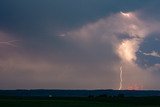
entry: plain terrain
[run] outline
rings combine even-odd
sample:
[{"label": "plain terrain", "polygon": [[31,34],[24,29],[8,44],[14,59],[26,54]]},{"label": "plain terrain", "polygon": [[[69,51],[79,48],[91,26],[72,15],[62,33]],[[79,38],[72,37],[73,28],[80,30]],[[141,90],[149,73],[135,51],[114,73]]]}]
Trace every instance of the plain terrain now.
[{"label": "plain terrain", "polygon": [[136,104],[130,103],[132,104],[128,104],[116,102],[115,103],[113,102],[109,103],[111,102],[99,101],[89,101],[73,100],[57,100],[51,99],[53,100],[48,99],[44,100],[40,99],[0,99],[0,107],[160,107],[160,105],[155,105],[157,104],[150,105]]}]

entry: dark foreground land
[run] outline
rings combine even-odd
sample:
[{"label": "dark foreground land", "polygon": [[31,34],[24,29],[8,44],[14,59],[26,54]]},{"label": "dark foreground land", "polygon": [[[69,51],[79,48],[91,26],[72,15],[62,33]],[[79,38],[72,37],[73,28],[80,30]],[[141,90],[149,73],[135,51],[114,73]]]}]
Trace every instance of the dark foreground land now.
[{"label": "dark foreground land", "polygon": [[158,97],[137,97],[139,98],[133,97],[121,98],[117,97],[111,98],[100,97],[96,98],[84,97],[86,98],[0,98],[0,107],[160,107],[160,98]]},{"label": "dark foreground land", "polygon": [[111,90],[0,90],[0,107],[160,107],[160,91],[129,91],[121,90],[123,91]]},{"label": "dark foreground land", "polygon": [[52,101],[54,100],[50,101],[52,100],[1,100],[0,102],[0,106],[3,107],[159,107],[155,105],[148,105],[150,106],[143,105],[139,105],[123,104],[117,104],[111,103],[101,102],[97,102],[81,101],[74,101],[62,100],[58,100]]}]

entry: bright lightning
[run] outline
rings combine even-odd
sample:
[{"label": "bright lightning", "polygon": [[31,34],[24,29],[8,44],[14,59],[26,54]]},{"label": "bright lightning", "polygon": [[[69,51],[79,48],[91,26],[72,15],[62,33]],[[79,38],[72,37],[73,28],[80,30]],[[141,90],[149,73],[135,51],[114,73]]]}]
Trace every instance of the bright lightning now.
[{"label": "bright lightning", "polygon": [[14,47],[16,47],[18,46],[13,43],[17,41],[18,40],[11,40],[13,41],[8,41],[0,42],[0,44],[3,44]]},{"label": "bright lightning", "polygon": [[121,90],[123,86],[123,73],[122,66],[120,66],[120,83],[119,90]]},{"label": "bright lightning", "polygon": [[131,13],[128,13],[120,12],[123,16],[127,17],[131,17]]}]

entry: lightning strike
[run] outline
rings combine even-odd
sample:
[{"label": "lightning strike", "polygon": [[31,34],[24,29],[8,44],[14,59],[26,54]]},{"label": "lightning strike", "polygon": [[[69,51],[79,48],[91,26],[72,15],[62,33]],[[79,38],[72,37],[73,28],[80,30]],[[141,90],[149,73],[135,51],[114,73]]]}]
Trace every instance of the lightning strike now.
[{"label": "lightning strike", "polygon": [[120,66],[120,83],[119,90],[121,90],[123,86],[123,73],[122,66]]},{"label": "lightning strike", "polygon": [[0,44],[8,45],[9,46],[16,47],[18,46],[13,43],[19,40],[13,40],[11,41],[0,41]]},{"label": "lightning strike", "polygon": [[131,17],[131,15],[133,14],[129,13],[120,12],[122,16],[123,15],[125,17]]}]

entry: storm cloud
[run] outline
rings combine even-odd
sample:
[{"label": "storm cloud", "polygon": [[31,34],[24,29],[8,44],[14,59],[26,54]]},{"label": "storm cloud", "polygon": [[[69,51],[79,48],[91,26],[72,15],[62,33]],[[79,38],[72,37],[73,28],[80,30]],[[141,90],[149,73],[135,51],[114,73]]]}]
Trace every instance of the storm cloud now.
[{"label": "storm cloud", "polygon": [[[159,42],[155,45],[151,44],[159,40],[159,33],[160,24],[159,15],[155,13],[160,9],[156,4],[160,4],[158,0],[153,1],[149,0],[148,1],[144,0],[141,1],[137,0],[132,1],[123,0],[118,2],[115,0],[66,0],[29,0],[25,1],[19,0],[0,0],[0,46],[1,50],[0,55],[0,89],[24,89],[41,88],[45,89],[47,88],[51,89],[55,88],[68,89],[118,89],[119,85],[119,67],[123,64],[124,78],[123,89],[128,89],[133,86],[140,87],[144,89],[159,89],[160,87],[156,83],[160,81],[159,65],[160,59],[148,59],[147,62],[152,63],[149,67],[144,60],[143,57],[148,57],[160,51],[158,47]],[[146,42],[150,42],[147,45],[155,46],[154,50],[150,47],[146,47]],[[132,20],[125,17],[126,14],[132,16]],[[147,38],[152,38],[156,41],[147,41]]]}]

